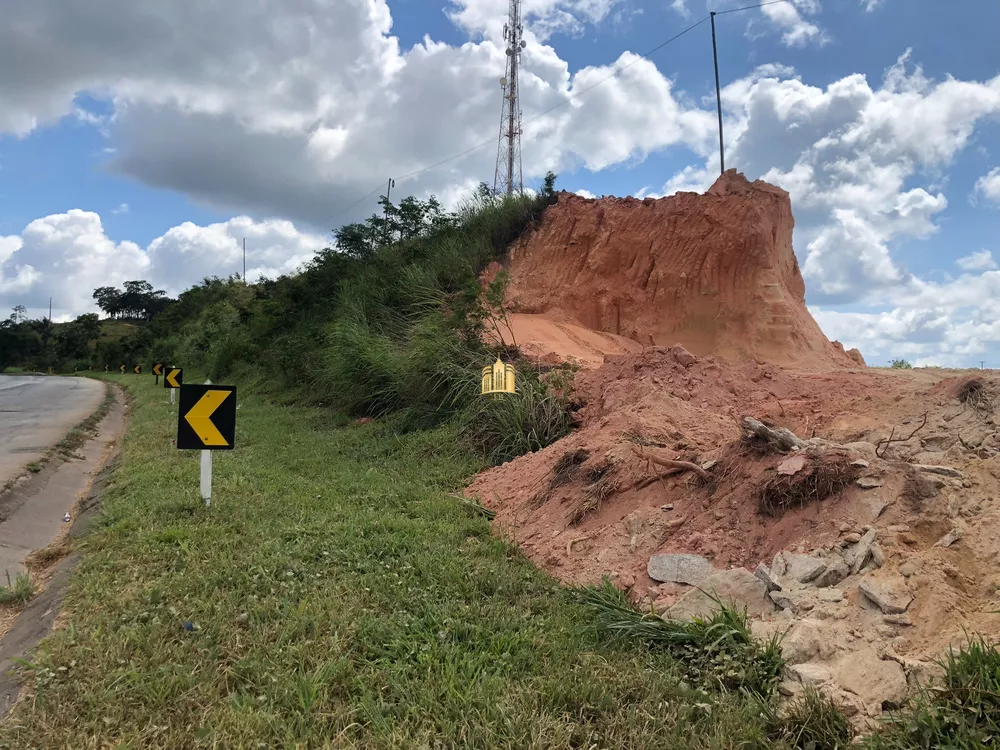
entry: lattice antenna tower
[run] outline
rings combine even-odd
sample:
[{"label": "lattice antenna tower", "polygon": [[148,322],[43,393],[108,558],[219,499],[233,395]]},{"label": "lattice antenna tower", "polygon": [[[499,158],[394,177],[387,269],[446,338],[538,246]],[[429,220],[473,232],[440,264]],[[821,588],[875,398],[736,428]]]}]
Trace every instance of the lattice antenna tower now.
[{"label": "lattice antenna tower", "polygon": [[506,74],[500,81],[503,91],[503,100],[493,194],[523,192],[521,149],[522,114],[519,103],[519,81],[520,53],[527,43],[522,39],[523,29],[520,20],[520,0],[510,0],[508,21],[504,27],[503,37],[506,44]]}]

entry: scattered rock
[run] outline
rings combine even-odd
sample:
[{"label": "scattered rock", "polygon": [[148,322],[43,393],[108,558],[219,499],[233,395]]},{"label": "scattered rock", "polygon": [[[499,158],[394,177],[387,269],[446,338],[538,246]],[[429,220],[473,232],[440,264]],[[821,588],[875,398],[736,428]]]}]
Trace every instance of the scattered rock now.
[{"label": "scattered rock", "polygon": [[795,603],[789,594],[778,591],[772,591],[768,595],[774,603],[782,610],[790,610],[794,611],[795,607]]},{"label": "scattered rock", "polygon": [[886,579],[877,580],[867,577],[860,582],[859,589],[863,595],[873,603],[885,614],[900,614],[904,613],[914,598],[905,591],[905,586],[901,580],[896,582]]},{"label": "scattered rock", "polygon": [[856,484],[863,489],[873,489],[881,487],[883,483],[880,479],[873,477],[861,477],[855,480]]},{"label": "scattered rock", "polygon": [[849,576],[851,571],[849,567],[842,557],[835,555],[820,575],[816,578],[815,583],[816,587],[824,588],[837,585]]},{"label": "scattered rock", "polygon": [[758,616],[772,613],[776,610],[773,602],[767,597],[768,591],[765,583],[743,568],[736,568],[728,570],[716,572],[701,581],[698,587],[685,593],[678,601],[663,617],[670,619],[688,619],[694,617],[706,617],[718,609],[718,600],[727,605],[746,610],[749,616]]},{"label": "scattered rock", "polygon": [[858,459],[851,462],[850,467],[866,469],[870,467],[870,465],[868,461],[862,459]]},{"label": "scattered rock", "polygon": [[827,566],[826,561],[807,555],[783,552],[782,556],[786,566],[786,575],[791,578],[802,583],[807,583],[813,580],[825,570]]},{"label": "scattered rock", "polygon": [[780,550],[774,557],[772,561],[771,570],[773,575],[780,577],[785,575],[787,571],[787,565],[783,554]]},{"label": "scattered rock", "polygon": [[782,656],[789,665],[803,664],[821,653],[824,643],[830,643],[829,635],[825,631],[829,627],[816,620],[810,619],[803,619],[797,623],[790,629],[781,642],[781,648]]},{"label": "scattered rock", "polygon": [[861,541],[861,535],[855,532],[853,532],[845,535],[842,540],[842,544],[846,545],[855,544]]},{"label": "scattered rock", "polygon": [[820,601],[834,603],[843,601],[844,597],[842,590],[834,588],[825,588],[827,589],[822,589],[817,592],[817,597]]},{"label": "scattered rock", "polygon": [[933,474],[961,479],[963,478],[963,474],[958,470],[952,467],[921,464],[913,464],[914,468],[920,471]]},{"label": "scattered rock", "polygon": [[883,705],[901,705],[907,694],[907,685],[905,673],[901,665],[894,661],[882,660],[874,648],[869,648],[844,656],[838,663],[832,675],[845,690],[862,698],[867,713],[874,716],[881,713]]},{"label": "scattered rock", "polygon": [[762,564],[759,564],[754,572],[754,576],[765,583],[769,591],[781,591],[782,587],[776,578],[766,566]]},{"label": "scattered rock", "polygon": [[885,564],[885,553],[879,544],[873,544],[870,551],[872,564],[877,568],[882,568]]},{"label": "scattered rock", "polygon": [[830,671],[821,665],[809,663],[802,664],[790,665],[788,668],[788,672],[804,685],[820,685],[830,681],[832,678]]},{"label": "scattered rock", "polygon": [[657,554],[650,557],[647,567],[647,573],[651,579],[661,582],[672,582],[696,585],[700,583],[712,573],[712,567],[710,563],[705,557],[689,554]]},{"label": "scattered rock", "polygon": [[948,548],[963,537],[965,532],[961,527],[954,527],[949,531],[936,542],[934,546]]},{"label": "scattered rock", "polygon": [[689,367],[697,362],[697,358],[683,347],[679,345],[675,345],[668,350],[675,360],[681,365],[685,367]]},{"label": "scattered rock", "polygon": [[865,565],[871,553],[876,537],[876,530],[872,527],[862,536],[858,539],[856,547],[845,556],[845,560],[851,567],[852,573],[858,573]]},{"label": "scattered rock", "polygon": [[907,614],[891,614],[883,616],[883,622],[891,625],[906,626],[912,626],[912,622]]},{"label": "scattered rock", "polygon": [[674,505],[672,504],[666,504],[661,506],[660,505],[662,511],[670,511],[674,510]]}]

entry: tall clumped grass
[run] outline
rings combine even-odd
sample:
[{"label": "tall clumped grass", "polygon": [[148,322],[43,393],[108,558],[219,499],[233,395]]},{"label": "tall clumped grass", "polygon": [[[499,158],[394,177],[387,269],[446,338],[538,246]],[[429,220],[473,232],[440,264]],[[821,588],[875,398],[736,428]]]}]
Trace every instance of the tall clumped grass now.
[{"label": "tall clumped grass", "polygon": [[[215,381],[237,378],[283,402],[296,401],[334,408],[352,418],[398,416],[392,423],[400,430],[428,428],[453,420],[458,423],[460,435],[491,462],[501,462],[548,445],[569,431],[566,405],[512,349],[498,351],[486,343],[484,333],[500,294],[484,295],[478,279],[490,262],[504,259],[510,244],[535,222],[553,198],[551,178],[538,196],[494,196],[482,189],[451,214],[444,214],[433,198],[426,202],[404,199],[397,207],[385,201],[389,222],[379,215],[336,231],[339,247],[322,251],[300,273],[247,286],[241,279],[208,279],[186,292],[144,330],[144,342],[121,343],[122,349],[143,345],[161,360],[204,372]],[[499,400],[479,398],[479,372],[500,353],[518,365],[518,394]]]},{"label": "tall clumped grass", "polygon": [[990,643],[981,637],[975,637],[959,652],[950,651],[941,665],[944,675],[919,688],[903,709],[894,714],[888,724],[867,740],[870,750],[889,750],[945,748],[960,750],[1000,747],[1000,651],[995,643]]}]

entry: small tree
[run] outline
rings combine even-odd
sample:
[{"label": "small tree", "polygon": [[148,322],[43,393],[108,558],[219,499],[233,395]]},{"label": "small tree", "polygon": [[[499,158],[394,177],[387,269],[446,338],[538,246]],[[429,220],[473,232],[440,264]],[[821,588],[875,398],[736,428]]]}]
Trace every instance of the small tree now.
[{"label": "small tree", "polygon": [[891,361],[891,367],[895,369],[912,369],[912,364],[904,359],[895,359]]},{"label": "small tree", "polygon": [[542,196],[551,202],[555,195],[554,185],[557,178],[556,174],[549,170],[544,177],[541,193]]}]

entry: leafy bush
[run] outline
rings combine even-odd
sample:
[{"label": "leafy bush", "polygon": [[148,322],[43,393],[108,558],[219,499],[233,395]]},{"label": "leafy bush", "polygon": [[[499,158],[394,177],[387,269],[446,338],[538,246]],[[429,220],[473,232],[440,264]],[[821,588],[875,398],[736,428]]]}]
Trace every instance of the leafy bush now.
[{"label": "leafy bush", "polygon": [[891,361],[891,367],[894,369],[912,369],[912,364],[904,359],[895,359]]}]

